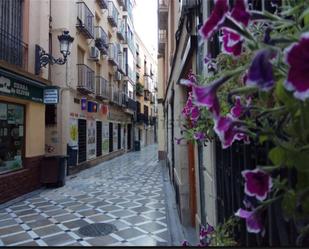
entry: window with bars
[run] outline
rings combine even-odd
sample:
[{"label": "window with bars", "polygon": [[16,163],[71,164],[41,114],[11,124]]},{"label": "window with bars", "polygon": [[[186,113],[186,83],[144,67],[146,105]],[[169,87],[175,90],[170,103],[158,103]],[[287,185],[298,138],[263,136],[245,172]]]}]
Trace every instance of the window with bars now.
[{"label": "window with bars", "polygon": [[23,21],[23,0],[11,0],[9,1],[0,1],[0,60],[3,60],[11,64],[25,68],[27,67],[27,44],[23,42]]}]

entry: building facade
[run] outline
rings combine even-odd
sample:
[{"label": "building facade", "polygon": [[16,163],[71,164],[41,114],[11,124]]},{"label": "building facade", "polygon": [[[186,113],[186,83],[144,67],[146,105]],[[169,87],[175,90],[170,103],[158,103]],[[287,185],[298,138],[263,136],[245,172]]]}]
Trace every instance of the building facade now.
[{"label": "building facade", "polygon": [[52,18],[51,29],[51,48],[57,52],[57,45],[54,41],[59,33],[66,29],[75,38],[69,60],[65,68],[56,66],[52,66],[52,82],[60,88],[60,99],[59,104],[49,108],[54,115],[46,129],[46,142],[50,148],[49,155],[58,154],[62,155],[69,154],[69,164],[73,170],[76,165],[92,165],[107,158],[112,157],[133,149],[135,118],[136,113],[135,74],[135,42],[132,9],[135,3],[131,0],[119,1],[96,0],[74,1],[67,1],[51,0],[51,14]]},{"label": "building facade", "polygon": [[150,53],[136,32],[136,85],[137,107],[137,120],[136,125],[135,140],[140,141],[141,147],[146,146],[157,142],[157,71],[157,61],[154,54]]},{"label": "building facade", "polygon": [[49,0],[36,1],[24,0],[14,0],[12,1],[1,1],[0,4],[1,13],[0,18],[0,203],[1,203],[33,190],[40,186],[40,163],[45,153],[45,106],[43,98],[44,90],[51,85],[48,68],[39,76],[35,76],[35,44],[40,43],[42,47],[48,50],[49,40],[49,36],[47,31],[49,28]]}]

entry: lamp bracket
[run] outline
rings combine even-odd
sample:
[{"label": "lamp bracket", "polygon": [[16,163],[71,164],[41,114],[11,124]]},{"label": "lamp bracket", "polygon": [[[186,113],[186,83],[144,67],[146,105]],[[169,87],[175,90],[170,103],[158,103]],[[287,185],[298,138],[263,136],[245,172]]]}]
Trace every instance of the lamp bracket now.
[{"label": "lamp bracket", "polygon": [[60,58],[56,59],[51,55],[45,52],[45,51],[43,48],[36,44],[35,47],[35,74],[37,75],[39,74],[42,67],[46,67],[47,64],[57,64],[61,65],[65,64],[67,60],[66,56],[63,57],[65,58]]}]

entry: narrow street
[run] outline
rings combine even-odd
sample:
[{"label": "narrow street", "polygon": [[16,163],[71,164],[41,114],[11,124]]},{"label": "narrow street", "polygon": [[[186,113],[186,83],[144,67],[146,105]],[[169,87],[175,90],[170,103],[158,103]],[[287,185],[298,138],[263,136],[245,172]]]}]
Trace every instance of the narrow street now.
[{"label": "narrow street", "polygon": [[[157,146],[151,145],[138,152],[132,152],[90,168],[68,178],[65,187],[51,189],[44,189],[27,198],[0,209],[0,245],[21,246],[114,246],[120,245],[125,246],[160,246],[169,245],[170,241],[166,216],[166,207],[163,186],[162,168],[157,161]],[[107,223],[115,226],[112,232],[104,236],[86,236],[81,234],[79,230],[83,226],[95,223]],[[89,233],[97,231],[87,229]],[[108,233],[109,227],[104,229]]]}]

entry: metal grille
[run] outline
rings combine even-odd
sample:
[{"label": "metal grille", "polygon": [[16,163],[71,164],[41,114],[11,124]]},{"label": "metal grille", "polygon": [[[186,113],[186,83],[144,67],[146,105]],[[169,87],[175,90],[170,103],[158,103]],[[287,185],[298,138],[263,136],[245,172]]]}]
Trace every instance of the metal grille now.
[{"label": "metal grille", "polygon": [[27,51],[28,47],[27,44],[22,41],[22,6],[23,0],[12,0],[10,1],[0,1],[0,60],[4,60],[11,64],[16,65],[27,69]]},{"label": "metal grille", "polygon": [[91,224],[81,227],[78,231],[80,234],[89,237],[94,237],[105,236],[117,230],[116,226],[112,224],[102,223],[95,223]]},{"label": "metal grille", "polygon": [[[220,141],[216,141],[216,170],[217,208],[218,222],[222,223],[235,214],[239,207],[243,207],[244,189],[244,181],[240,171],[247,169],[253,169],[258,165],[267,165],[269,145],[262,146],[251,144],[247,145],[239,142],[235,143],[228,149],[222,149]],[[296,229],[292,223],[285,222],[280,207],[280,203],[279,203],[268,208],[263,215],[263,219],[265,222],[265,226],[266,232],[264,237],[250,233],[247,233],[244,220],[236,227],[234,231],[234,237],[240,246],[283,246],[295,245],[296,237]],[[288,174],[290,179],[294,176],[292,172],[283,172],[284,174]]]}]

